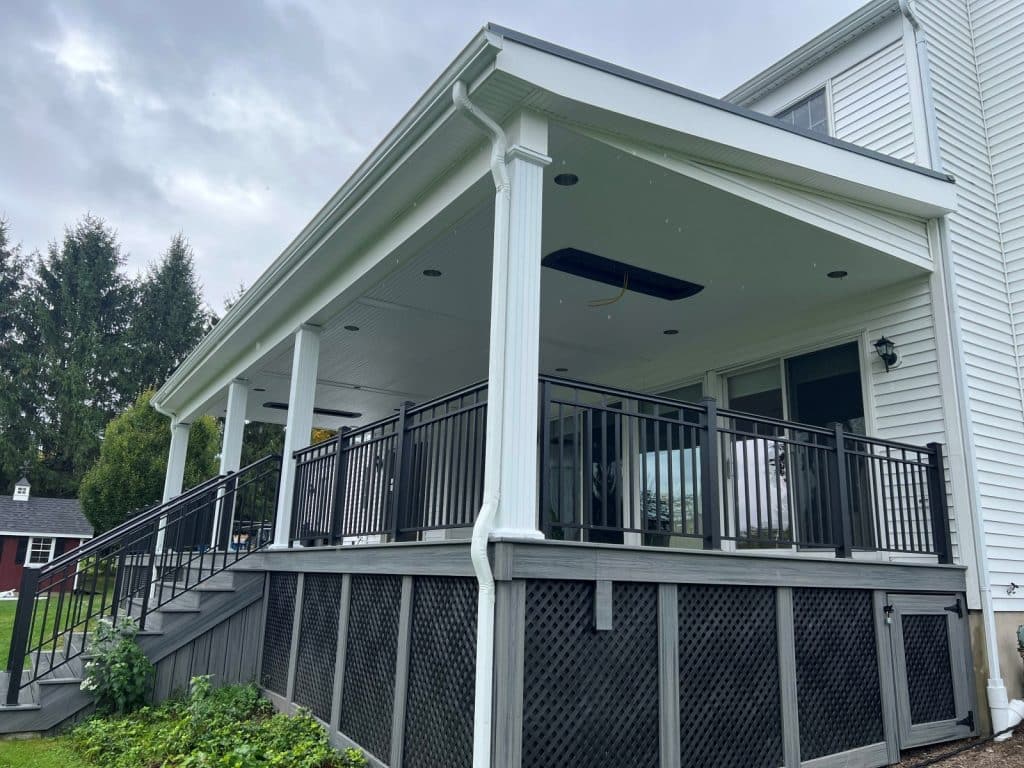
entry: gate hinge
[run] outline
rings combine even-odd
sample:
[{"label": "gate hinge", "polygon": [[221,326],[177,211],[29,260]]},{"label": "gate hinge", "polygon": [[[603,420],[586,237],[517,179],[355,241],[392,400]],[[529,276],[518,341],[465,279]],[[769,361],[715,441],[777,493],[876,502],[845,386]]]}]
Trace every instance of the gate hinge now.
[{"label": "gate hinge", "polygon": [[891,625],[893,620],[892,619],[894,608],[892,604],[887,604],[883,606],[883,612],[885,616],[885,622],[887,625]]},{"label": "gate hinge", "polygon": [[945,610],[952,613],[956,613],[957,617],[963,619],[963,614],[959,597],[954,604],[949,606],[945,606]]},{"label": "gate hinge", "polygon": [[974,711],[969,711],[966,716],[962,719],[956,722],[956,726],[966,726],[969,730],[973,732],[975,728],[974,717]]}]

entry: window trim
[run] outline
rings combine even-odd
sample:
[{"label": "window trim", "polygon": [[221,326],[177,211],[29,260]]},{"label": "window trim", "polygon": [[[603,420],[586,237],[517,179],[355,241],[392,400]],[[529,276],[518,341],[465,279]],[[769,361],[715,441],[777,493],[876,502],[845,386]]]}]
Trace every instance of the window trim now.
[{"label": "window trim", "polygon": [[[807,91],[795,98],[779,109],[774,111],[772,117],[781,120],[783,114],[792,110],[803,103],[809,101],[820,93],[823,97],[825,105],[826,129],[825,135],[834,139],[834,127],[832,109],[832,101],[831,78]],[[793,124],[793,127],[803,130],[809,130]],[[811,133],[819,133],[812,130]]]},{"label": "window trim", "polygon": [[[24,567],[31,568],[39,568],[53,561],[55,553],[56,543],[56,537],[38,536],[29,536],[25,558]],[[33,547],[37,541],[43,542],[48,540],[50,544],[47,562],[37,563],[32,562]]]}]

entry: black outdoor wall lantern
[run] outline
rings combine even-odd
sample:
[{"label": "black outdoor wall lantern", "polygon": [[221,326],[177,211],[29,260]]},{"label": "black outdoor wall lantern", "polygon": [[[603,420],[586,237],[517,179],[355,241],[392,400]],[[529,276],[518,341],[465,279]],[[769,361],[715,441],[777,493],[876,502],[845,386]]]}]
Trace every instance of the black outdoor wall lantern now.
[{"label": "black outdoor wall lantern", "polygon": [[897,364],[898,358],[894,342],[883,336],[874,343],[875,350],[885,365],[886,373]]}]

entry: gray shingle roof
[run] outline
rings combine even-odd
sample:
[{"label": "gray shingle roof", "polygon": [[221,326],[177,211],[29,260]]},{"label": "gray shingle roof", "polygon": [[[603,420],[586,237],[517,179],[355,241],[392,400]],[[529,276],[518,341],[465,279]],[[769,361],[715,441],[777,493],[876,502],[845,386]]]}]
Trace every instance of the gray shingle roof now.
[{"label": "gray shingle roof", "polygon": [[16,501],[6,494],[0,498],[0,532],[34,533],[70,536],[92,536],[93,528],[81,511],[77,500],[39,497],[31,497],[27,500]]}]

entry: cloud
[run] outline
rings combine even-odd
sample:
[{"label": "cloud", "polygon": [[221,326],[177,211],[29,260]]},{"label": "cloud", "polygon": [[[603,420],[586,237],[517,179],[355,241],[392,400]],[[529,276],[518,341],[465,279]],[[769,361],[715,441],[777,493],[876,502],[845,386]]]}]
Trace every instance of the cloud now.
[{"label": "cloud", "polygon": [[0,38],[0,209],[10,221],[13,236],[29,249],[42,248],[86,210],[105,217],[118,231],[133,273],[158,256],[176,232],[183,231],[193,244],[209,302],[217,307],[241,280],[250,285],[488,19],[713,94],[718,95],[858,6],[861,0],[738,0],[726,6],[646,0],[627,4],[594,0],[582,14],[578,3],[526,0],[511,6],[465,0],[428,4],[382,0],[370,3],[353,0],[179,0],[173,3],[139,3],[132,0],[15,0],[5,5]]}]

